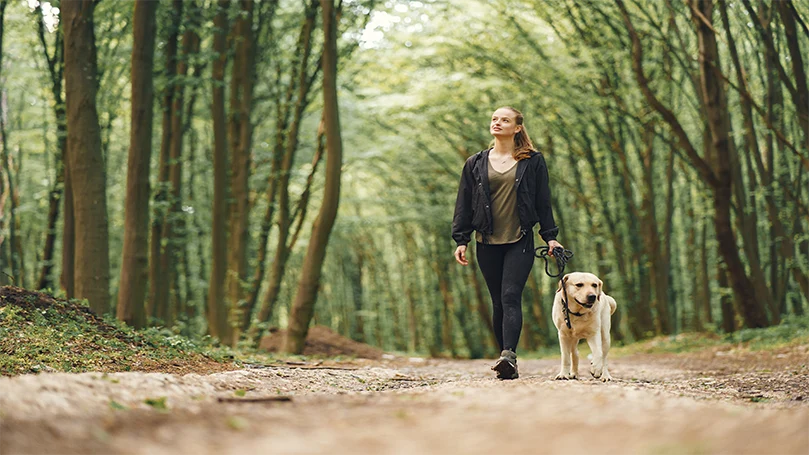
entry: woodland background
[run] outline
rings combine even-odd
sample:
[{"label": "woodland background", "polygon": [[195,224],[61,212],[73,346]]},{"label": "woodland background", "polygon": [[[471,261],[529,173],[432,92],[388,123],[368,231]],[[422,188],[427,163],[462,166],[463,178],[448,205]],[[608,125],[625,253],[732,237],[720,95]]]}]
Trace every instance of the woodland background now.
[{"label": "woodland background", "polygon": [[[498,106],[511,105],[525,113],[527,129],[548,162],[560,242],[576,252],[568,269],[596,272],[619,303],[612,336],[625,343],[657,335],[770,326],[809,311],[809,95],[806,57],[809,53],[809,2],[741,0],[569,1],[387,0],[159,1],[0,0],[0,282],[88,300],[90,307],[138,327],[157,326],[192,337],[211,336],[228,345],[251,345],[270,326],[289,327],[288,351],[299,352],[309,323],[327,325],[345,336],[393,351],[477,357],[495,353],[487,292],[477,267],[456,266],[449,230],[463,160],[488,146],[488,117]],[[525,325],[520,347],[529,350],[556,343],[549,314],[556,283],[537,261],[524,295]]]}]

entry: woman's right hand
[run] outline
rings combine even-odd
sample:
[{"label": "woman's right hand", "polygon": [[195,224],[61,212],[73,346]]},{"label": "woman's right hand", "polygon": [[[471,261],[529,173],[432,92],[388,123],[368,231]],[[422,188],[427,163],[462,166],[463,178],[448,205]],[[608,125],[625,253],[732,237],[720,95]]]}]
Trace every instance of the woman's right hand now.
[{"label": "woman's right hand", "polygon": [[455,258],[458,263],[464,266],[468,265],[468,261],[466,257],[466,252],[467,246],[465,245],[461,245],[456,248],[454,255]]}]

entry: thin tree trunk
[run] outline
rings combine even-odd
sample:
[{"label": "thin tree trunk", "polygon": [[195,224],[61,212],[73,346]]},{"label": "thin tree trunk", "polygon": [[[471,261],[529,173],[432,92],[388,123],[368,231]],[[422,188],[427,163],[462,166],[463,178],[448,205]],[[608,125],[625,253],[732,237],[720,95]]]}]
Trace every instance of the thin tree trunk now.
[{"label": "thin tree trunk", "polygon": [[61,3],[61,11],[65,37],[65,85],[68,135],[67,139],[69,172],[74,194],[73,204],[76,224],[74,265],[76,297],[88,299],[91,308],[100,315],[109,311],[110,288],[109,254],[105,164],[101,151],[101,137],[96,107],[97,79],[96,53],[93,22],[95,2],[91,0],[75,0]]},{"label": "thin tree trunk", "polygon": [[730,122],[728,117],[726,96],[721,84],[722,78],[717,75],[721,68],[715,35],[710,24],[713,10],[712,0],[692,0],[691,4],[699,40],[701,85],[714,150],[716,154],[715,169],[714,204],[716,232],[720,250],[725,261],[735,296],[741,307],[743,316],[748,327],[765,327],[769,324],[763,305],[757,298],[755,287],[747,275],[740,257],[732,225],[730,212],[732,192],[731,148],[729,130]]},{"label": "thin tree trunk", "polygon": [[[0,154],[0,167],[3,171],[4,178],[0,180],[0,185],[5,187],[6,196],[11,203],[9,213],[9,236],[6,242],[7,246],[10,275],[15,285],[21,286],[21,275],[19,257],[15,247],[17,243],[17,230],[16,215],[17,201],[15,197],[15,184],[10,163],[11,157],[8,148],[8,135],[6,127],[8,105],[6,89],[0,84],[0,147],[2,147],[2,154]],[[2,82],[3,54],[4,50],[3,46],[5,10],[7,4],[7,0],[0,0],[0,82]],[[0,219],[4,214],[0,213]]]},{"label": "thin tree trunk", "polygon": [[[179,292],[178,284],[179,280],[178,269],[180,251],[185,244],[186,232],[182,207],[182,179],[183,169],[182,150],[185,131],[184,98],[190,59],[193,53],[197,53],[200,39],[196,31],[199,12],[195,7],[185,13],[187,18],[186,29],[182,36],[181,52],[176,64],[175,76],[178,80],[171,89],[173,93],[172,98],[168,169],[169,194],[168,199],[169,205],[161,236],[164,246],[160,268],[168,285],[163,292],[163,296],[166,309],[163,318],[166,326],[173,326],[179,310],[176,303]],[[177,7],[176,15],[180,15],[182,11]],[[195,3],[187,2],[192,8]]]},{"label": "thin tree trunk", "polygon": [[148,277],[148,240],[150,184],[149,178],[152,149],[153,102],[154,94],[153,70],[156,27],[157,2],[146,0],[138,0],[135,4],[133,31],[134,35],[131,63],[131,110],[132,108],[128,165],[123,248],[116,317],[138,328],[146,326],[145,301]]},{"label": "thin tree trunk", "polygon": [[250,207],[248,182],[250,171],[252,135],[251,111],[255,78],[255,46],[253,34],[253,0],[240,0],[240,15],[233,24],[234,56],[230,89],[229,150],[231,154],[231,184],[229,220],[228,270],[226,274],[226,300],[230,310],[230,320],[233,325],[231,345],[235,347],[245,326],[242,321],[251,317],[246,311],[245,288],[247,281],[247,247],[249,238],[248,221]]},{"label": "thin tree trunk", "polygon": [[[298,223],[296,229],[288,245],[284,248],[285,256],[276,256],[276,261],[280,260],[284,262],[277,267],[274,262],[268,286],[255,320],[260,323],[268,322],[271,318],[281,290],[281,284],[285,269],[285,264],[299,237],[308,208],[308,204],[311,192],[311,186],[318,166],[325,151],[325,145],[324,141],[325,135],[323,119],[318,129],[316,143],[316,151],[312,163],[312,168],[306,182],[305,187],[291,219],[298,218]],[[257,340],[259,326],[251,323],[247,337],[252,343]]]},{"label": "thin tree trunk", "polygon": [[296,297],[292,308],[284,351],[301,354],[314,310],[328,239],[335,221],[339,203],[342,160],[342,141],[340,127],[336,80],[337,74],[337,26],[333,0],[321,0],[321,6],[325,39],[322,63],[323,68],[324,117],[327,148],[326,178],[323,201],[319,214],[314,224],[301,275]]},{"label": "thin tree trunk", "polygon": [[157,187],[154,198],[155,215],[152,219],[149,270],[149,288],[148,315],[160,320],[166,325],[170,324],[169,318],[170,258],[168,258],[166,244],[172,240],[164,237],[165,230],[164,226],[168,223],[171,204],[169,176],[170,171],[173,136],[181,132],[173,130],[174,122],[172,117],[181,115],[181,111],[175,111],[174,99],[176,86],[178,37],[182,18],[183,0],[173,0],[165,53],[164,76],[166,80],[166,86],[163,91],[161,104],[162,110],[162,128]]},{"label": "thin tree trunk", "polygon": [[228,210],[227,201],[228,175],[228,164],[225,107],[224,79],[227,60],[227,16],[230,3],[228,0],[217,0],[218,11],[214,19],[214,30],[213,50],[216,57],[212,70],[212,110],[214,141],[213,160],[214,190],[211,233],[212,241],[211,272],[208,294],[208,323],[209,333],[224,342],[230,339],[230,329],[227,319],[228,313],[224,298],[224,288],[227,263],[227,254],[226,249],[227,239],[226,222]]},{"label": "thin tree trunk", "polygon": [[[5,202],[9,193],[6,189],[5,179],[0,178],[0,285],[4,285],[12,282],[6,268],[7,264],[11,265],[11,259],[7,249],[4,244],[9,246],[10,242],[5,243],[5,239],[3,234],[5,222]],[[0,0],[0,76],[2,76],[3,45],[4,29],[5,9],[7,5],[7,0]],[[6,156],[6,146],[3,144],[2,154],[0,154],[0,160],[2,160],[0,167],[5,167]],[[4,115],[2,107],[2,97],[3,89],[0,84],[0,116]],[[5,125],[0,132],[2,135],[2,140],[5,141]]]},{"label": "thin tree trunk", "polygon": [[38,282],[38,289],[52,288],[54,284],[52,274],[57,233],[57,222],[63,197],[66,161],[66,131],[65,107],[62,94],[63,82],[63,35],[60,27],[56,32],[53,56],[50,55],[45,35],[45,27],[41,14],[37,31],[51,79],[51,91],[54,101],[54,111],[57,127],[56,154],[55,164],[56,176],[53,186],[49,194],[49,206],[47,227],[42,256],[42,267]]},{"label": "thin tree trunk", "polygon": [[[266,271],[267,249],[272,222],[276,207],[275,203],[283,159],[286,155],[284,145],[284,135],[288,125],[295,85],[292,81],[296,81],[295,72],[300,65],[293,64],[290,79],[283,102],[278,102],[276,108],[276,131],[271,168],[268,179],[266,193],[267,205],[262,222],[258,241],[257,266],[252,277],[250,290],[246,302],[245,311],[249,319],[254,312],[258,299],[262,280]],[[309,23],[308,19],[305,19],[300,30],[295,56],[303,55],[304,43],[311,34],[313,27]],[[273,309],[266,307],[267,300],[266,296],[259,311],[259,322],[265,321],[261,316],[269,317]],[[318,147],[321,147],[322,131],[322,118],[318,133]],[[280,84],[281,72],[279,66],[276,83]],[[254,339],[255,332],[251,331],[247,338]]]}]

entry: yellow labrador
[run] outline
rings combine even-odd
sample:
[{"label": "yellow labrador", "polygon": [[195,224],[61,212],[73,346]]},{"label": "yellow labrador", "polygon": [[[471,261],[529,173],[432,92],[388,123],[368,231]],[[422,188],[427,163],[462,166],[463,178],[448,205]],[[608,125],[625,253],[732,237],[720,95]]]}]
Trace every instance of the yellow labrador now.
[{"label": "yellow labrador", "polygon": [[[591,373],[594,377],[606,382],[612,379],[607,367],[607,356],[610,346],[611,315],[616,311],[616,300],[602,291],[603,283],[595,274],[576,272],[567,274],[560,281],[555,297],[552,312],[552,319],[558,331],[561,353],[561,367],[556,379],[576,379],[578,375],[578,342],[585,338],[592,352]],[[565,316],[563,301],[567,300],[569,311],[569,329]]]}]

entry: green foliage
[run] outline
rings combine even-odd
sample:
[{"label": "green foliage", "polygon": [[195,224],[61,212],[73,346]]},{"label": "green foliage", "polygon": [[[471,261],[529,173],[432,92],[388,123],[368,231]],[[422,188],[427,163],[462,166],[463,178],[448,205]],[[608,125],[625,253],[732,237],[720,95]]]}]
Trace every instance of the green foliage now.
[{"label": "green foliage", "polygon": [[711,332],[697,333],[690,332],[669,336],[663,336],[640,342],[614,348],[611,352],[617,355],[630,355],[636,353],[668,353],[691,352],[713,347],[742,347],[753,351],[774,349],[785,346],[805,344],[809,343],[809,316],[796,317],[791,316],[784,319],[779,325],[760,329],[744,329],[728,334],[719,334]]},{"label": "green foliage", "polygon": [[144,403],[149,406],[156,410],[161,411],[167,412],[168,408],[166,403],[167,397],[159,397],[157,398],[148,398],[144,400]]}]

